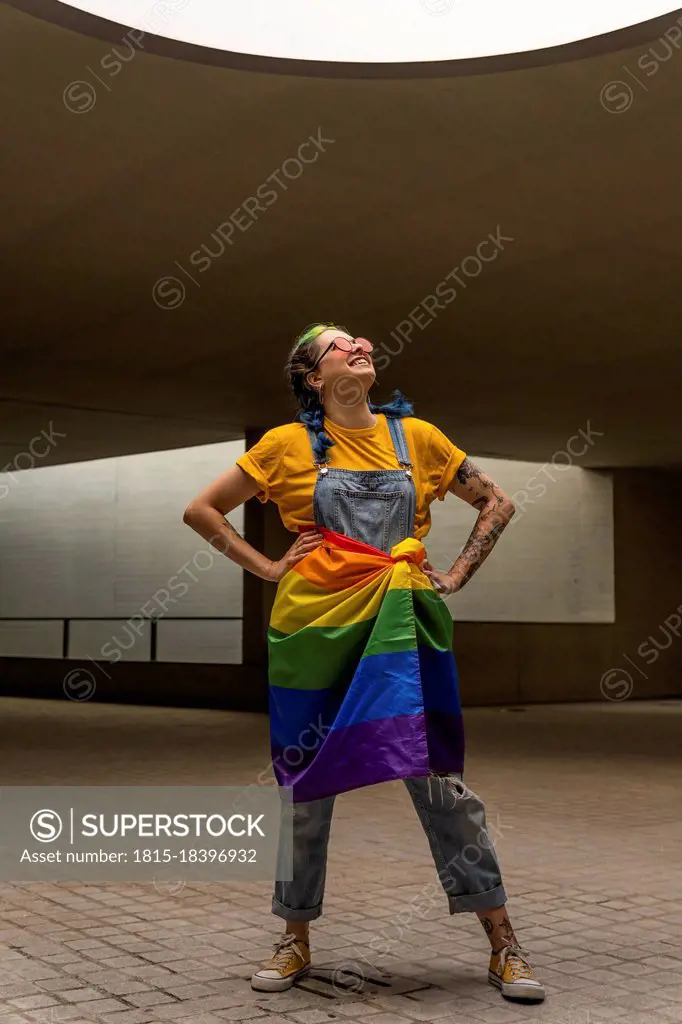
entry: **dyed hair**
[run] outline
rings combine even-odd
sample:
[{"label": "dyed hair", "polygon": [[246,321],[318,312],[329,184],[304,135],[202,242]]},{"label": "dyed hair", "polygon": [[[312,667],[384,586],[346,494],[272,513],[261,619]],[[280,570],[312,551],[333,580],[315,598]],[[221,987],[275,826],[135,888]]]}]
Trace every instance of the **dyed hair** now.
[{"label": "dyed hair", "polygon": [[[315,343],[320,334],[329,329],[334,329],[347,334],[351,333],[344,327],[334,323],[313,323],[297,336],[286,363],[285,372],[291,389],[300,407],[295,418],[314,430],[316,437],[314,448],[315,459],[320,462],[325,461],[327,449],[335,443],[324,431],[324,409],[319,400],[318,392],[307,383],[306,376],[312,368],[318,353]],[[372,413],[382,413],[391,418],[400,418],[413,415],[413,408],[400,391],[394,390],[392,401],[378,405],[368,399],[368,407]]]}]

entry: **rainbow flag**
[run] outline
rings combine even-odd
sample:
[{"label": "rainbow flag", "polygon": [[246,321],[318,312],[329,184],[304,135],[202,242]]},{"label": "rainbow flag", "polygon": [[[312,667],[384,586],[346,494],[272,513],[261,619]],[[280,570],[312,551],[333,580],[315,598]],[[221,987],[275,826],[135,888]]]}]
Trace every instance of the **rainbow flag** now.
[{"label": "rainbow flag", "polygon": [[268,635],[272,763],[278,784],[292,788],[293,801],[307,801],[390,780],[463,771],[464,739],[456,664],[452,651],[452,619],[444,602],[420,568],[426,554],[423,543],[411,537],[394,546],[390,553],[318,526],[325,540],[280,579],[271,615]]}]

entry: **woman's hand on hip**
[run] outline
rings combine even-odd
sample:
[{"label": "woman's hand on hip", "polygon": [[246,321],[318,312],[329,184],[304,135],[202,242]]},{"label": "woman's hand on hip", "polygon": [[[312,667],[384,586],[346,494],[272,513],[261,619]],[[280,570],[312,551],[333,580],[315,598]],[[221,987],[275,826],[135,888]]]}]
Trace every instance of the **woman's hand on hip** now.
[{"label": "woman's hand on hip", "polygon": [[295,541],[281,559],[272,562],[269,568],[267,579],[277,582],[297,563],[322,543],[324,537],[318,530],[305,530]]},{"label": "woman's hand on hip", "polygon": [[459,590],[460,584],[458,580],[448,573],[435,569],[428,560],[424,559],[421,567],[423,572],[429,579],[436,590],[444,597],[452,594]]}]

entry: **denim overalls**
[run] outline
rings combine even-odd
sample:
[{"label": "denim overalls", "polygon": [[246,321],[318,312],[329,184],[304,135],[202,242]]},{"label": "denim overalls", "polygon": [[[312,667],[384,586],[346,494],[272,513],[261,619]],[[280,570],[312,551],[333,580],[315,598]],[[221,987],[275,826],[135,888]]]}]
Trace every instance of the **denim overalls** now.
[{"label": "denim overalls", "polygon": [[[388,552],[396,544],[408,537],[413,537],[416,511],[416,491],[411,470],[412,464],[409,454],[402,419],[388,418],[388,425],[394,445],[397,462],[402,468],[386,470],[351,470],[338,468],[315,462],[319,470],[313,497],[315,523]],[[315,433],[308,429],[311,446],[315,440]],[[330,457],[327,449],[326,463]]]},{"label": "denim overalls", "polygon": [[[447,896],[451,913],[495,909],[506,902],[499,866],[487,828],[483,803],[463,782],[460,774],[438,779],[439,785],[432,787],[430,777],[403,779],[425,832],[440,879]],[[351,470],[329,466],[329,450],[323,464],[312,458],[319,471],[313,496],[314,523],[389,552],[394,545],[415,534],[416,492],[402,418],[387,418],[399,469]],[[272,913],[289,920],[313,920],[321,915],[326,872],[327,851],[334,801],[333,797],[293,804],[293,851],[279,843],[283,865],[293,852],[293,881],[276,881]],[[312,430],[307,429],[312,446],[317,438]]]}]

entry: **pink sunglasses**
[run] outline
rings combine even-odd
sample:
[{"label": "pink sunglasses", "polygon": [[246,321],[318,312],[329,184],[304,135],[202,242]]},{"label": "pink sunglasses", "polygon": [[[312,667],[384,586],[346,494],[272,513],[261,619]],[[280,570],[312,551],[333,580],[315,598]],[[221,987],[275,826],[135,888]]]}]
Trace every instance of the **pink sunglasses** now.
[{"label": "pink sunglasses", "polygon": [[315,369],[327,353],[334,347],[341,351],[348,352],[352,351],[355,345],[360,344],[364,352],[369,353],[373,351],[373,343],[367,339],[363,338],[348,339],[342,336],[336,336],[327,347],[315,361],[311,369]]}]

